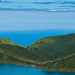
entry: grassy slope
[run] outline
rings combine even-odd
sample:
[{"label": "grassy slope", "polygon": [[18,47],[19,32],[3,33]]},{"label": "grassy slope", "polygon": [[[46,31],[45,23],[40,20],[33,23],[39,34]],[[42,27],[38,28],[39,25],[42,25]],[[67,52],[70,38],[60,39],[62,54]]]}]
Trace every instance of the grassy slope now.
[{"label": "grassy slope", "polygon": [[15,43],[10,40],[10,38],[4,39],[6,38],[0,38],[0,44],[4,44],[15,45],[19,45]]},{"label": "grassy slope", "polygon": [[26,64],[31,64],[36,62],[37,63],[38,62],[45,61],[45,58],[40,55],[38,55],[38,54],[33,52],[33,51],[28,50],[28,49],[17,44],[13,42],[9,39],[0,38],[0,61],[3,62],[14,63],[18,64],[18,63],[22,64],[20,63],[23,62],[22,65],[24,62],[24,64],[28,63]]},{"label": "grassy slope", "polygon": [[5,63],[18,64],[24,65],[27,64],[23,61],[18,59],[13,56],[11,56],[1,51],[0,52],[0,61],[1,63]]},{"label": "grassy slope", "polygon": [[47,70],[53,70],[57,71],[55,70],[60,71],[75,71],[75,54],[71,54],[73,55],[70,55],[61,59],[55,61],[51,61],[45,62],[39,65],[40,68]]},{"label": "grassy slope", "polygon": [[[66,71],[70,70],[71,71],[75,71],[75,43],[74,45],[75,40],[74,37],[75,39],[75,34],[71,34],[67,35],[59,36],[48,37],[38,40],[37,42],[28,47],[28,49],[17,44],[13,43],[11,43],[10,38],[8,42],[5,41],[6,39],[3,40],[5,42],[1,42],[2,40],[0,41],[0,62],[5,63],[19,64],[24,65],[34,65],[42,69],[49,70],[59,70],[64,71],[62,70]],[[50,61],[46,61],[46,58],[44,57],[47,57],[52,60],[53,59],[58,59],[56,60]],[[38,53],[42,53],[42,54],[38,54]],[[44,56],[42,56],[43,53]],[[27,50],[30,49],[32,50]]]},{"label": "grassy slope", "polygon": [[33,45],[28,46],[28,49],[34,51],[34,52],[42,54],[44,56],[50,60],[54,60],[59,59],[72,54],[73,53],[75,53],[75,34],[69,34],[67,35],[56,36],[46,37],[41,39],[32,44]]}]

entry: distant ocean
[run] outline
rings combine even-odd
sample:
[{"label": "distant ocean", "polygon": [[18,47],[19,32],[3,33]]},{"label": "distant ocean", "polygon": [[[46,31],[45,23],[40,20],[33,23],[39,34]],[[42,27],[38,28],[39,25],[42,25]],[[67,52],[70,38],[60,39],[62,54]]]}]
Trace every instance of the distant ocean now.
[{"label": "distant ocean", "polygon": [[39,39],[44,37],[51,36],[63,35],[73,33],[75,33],[75,30],[70,30],[68,29],[64,30],[58,29],[60,30],[54,29],[50,29],[52,30],[33,30],[19,31],[0,31],[0,37],[6,38],[10,38],[11,40],[12,41],[26,47],[31,44],[38,40]]}]

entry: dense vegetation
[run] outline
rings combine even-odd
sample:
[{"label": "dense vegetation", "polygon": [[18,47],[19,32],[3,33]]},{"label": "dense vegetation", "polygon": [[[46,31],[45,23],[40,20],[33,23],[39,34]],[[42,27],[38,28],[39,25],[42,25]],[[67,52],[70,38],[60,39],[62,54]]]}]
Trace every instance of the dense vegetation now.
[{"label": "dense vegetation", "polygon": [[47,60],[46,59],[40,55],[36,53],[35,53],[32,51],[28,50],[28,49],[17,44],[12,42],[13,41],[9,41],[11,40],[9,39],[0,38],[0,60],[1,62],[5,62],[8,63],[6,62],[11,63],[13,63],[20,64],[18,63],[23,64],[24,63],[25,65],[29,64],[27,65],[37,62],[35,63],[39,62]]},{"label": "dense vegetation", "polygon": [[2,51],[7,54],[11,56],[15,56],[13,57],[18,58],[22,60],[29,61],[34,61],[32,60],[37,61],[43,61],[45,59],[43,58],[39,55],[35,53],[32,51],[31,51],[24,47],[11,45],[5,44],[0,44],[0,51]]},{"label": "dense vegetation", "polygon": [[41,39],[32,44],[33,45],[28,46],[28,49],[40,54],[41,54],[50,60],[54,60],[59,59],[72,54],[73,53],[75,53],[75,34],[69,34],[67,35],[56,36],[46,37]]},{"label": "dense vegetation", "polygon": [[75,54],[71,54],[73,55],[70,55],[61,59],[55,61],[51,61],[45,62],[41,64],[38,65],[38,67],[44,69],[44,70],[48,70],[61,71],[75,71]]},{"label": "dense vegetation", "polygon": [[13,42],[8,38],[9,39],[1,38],[0,39],[0,62],[2,63],[6,63],[17,64],[22,65],[35,66],[42,69],[47,70],[55,70],[59,71],[57,70],[64,71],[75,71],[75,34],[69,34],[67,35],[56,36],[46,37],[41,39],[37,41],[33,44],[27,47],[28,48],[24,47],[23,47]]},{"label": "dense vegetation", "polygon": [[15,45],[19,45],[15,43],[10,40],[10,38],[4,39],[6,38],[0,38],[0,44],[6,44]]}]

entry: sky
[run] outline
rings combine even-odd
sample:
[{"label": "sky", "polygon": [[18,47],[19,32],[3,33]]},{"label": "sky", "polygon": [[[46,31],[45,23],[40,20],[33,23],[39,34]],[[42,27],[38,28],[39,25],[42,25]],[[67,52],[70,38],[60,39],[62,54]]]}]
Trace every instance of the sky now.
[{"label": "sky", "polygon": [[0,3],[0,31],[18,31],[22,30],[20,31],[25,30],[37,30],[52,29],[75,29],[75,1],[73,0],[62,0],[64,1],[58,0],[51,0],[53,1],[47,0],[30,0],[32,1],[28,0],[1,0]]},{"label": "sky", "polygon": [[0,30],[33,30],[48,29],[75,29],[75,13],[73,12],[69,12],[63,13],[64,12],[59,13],[61,12],[57,13],[53,13],[39,12],[30,12],[16,11],[0,11]]}]

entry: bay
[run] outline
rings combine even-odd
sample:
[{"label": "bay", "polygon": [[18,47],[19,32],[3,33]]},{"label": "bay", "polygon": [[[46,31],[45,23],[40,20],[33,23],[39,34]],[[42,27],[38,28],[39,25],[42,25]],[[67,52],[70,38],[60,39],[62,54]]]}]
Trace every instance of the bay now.
[{"label": "bay", "polygon": [[0,64],[0,75],[75,75],[75,73],[69,72],[53,72],[45,71],[38,69],[33,68],[31,67],[27,67],[14,65],[4,64]]},{"label": "bay", "polygon": [[26,47],[35,42],[41,38],[47,37],[50,36],[65,35],[66,34],[75,33],[75,30],[73,29],[50,29],[48,30],[32,30],[18,31],[0,31],[0,37],[5,38],[10,38],[11,40],[12,41]]}]

